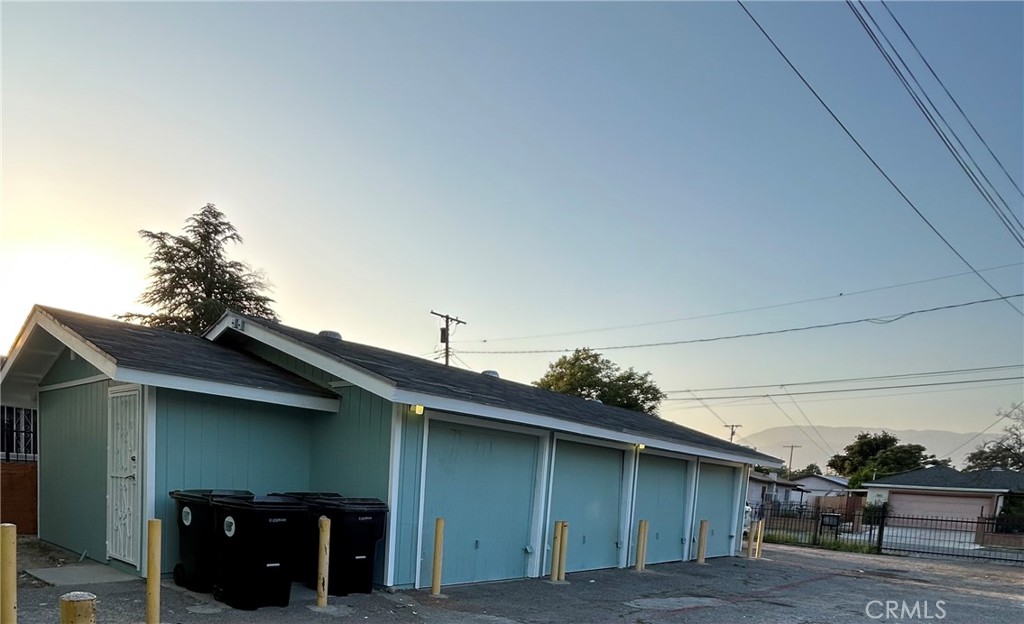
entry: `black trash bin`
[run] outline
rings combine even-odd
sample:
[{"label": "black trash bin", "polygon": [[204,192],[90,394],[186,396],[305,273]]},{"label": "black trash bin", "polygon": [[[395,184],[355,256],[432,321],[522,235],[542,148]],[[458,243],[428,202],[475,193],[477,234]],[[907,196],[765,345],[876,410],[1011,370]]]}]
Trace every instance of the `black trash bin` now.
[{"label": "black trash bin", "polygon": [[179,540],[179,562],[174,566],[173,577],[176,584],[197,592],[208,593],[212,591],[212,584],[216,562],[214,555],[214,546],[216,539],[216,526],[211,502],[214,497],[253,497],[253,493],[246,490],[208,489],[173,490],[168,494],[176,501],[177,521]]},{"label": "black trash bin", "polygon": [[289,555],[289,566],[291,570],[293,579],[315,589],[318,563],[319,533],[318,520],[322,513],[313,513],[308,510],[308,502],[320,499],[338,500],[343,497],[337,492],[323,492],[289,491],[291,492],[270,493],[269,496],[278,496],[289,497],[301,502],[307,507],[307,511],[295,525],[291,534],[292,546]]},{"label": "black trash bin", "polygon": [[257,496],[249,498],[215,498],[212,503],[217,529],[216,536],[216,555],[217,563],[213,586],[214,597],[235,608],[251,610],[266,606],[288,607],[292,580],[289,557],[292,533],[305,512],[305,505],[292,498],[276,496]]},{"label": "black trash bin", "polygon": [[[388,510],[387,504],[376,498],[319,498],[307,500],[308,515],[316,519],[323,515],[331,519],[330,556],[328,575],[328,594],[338,596],[354,593],[371,593],[372,589],[377,543],[384,537]],[[306,584],[312,588],[316,587],[315,564],[314,575]],[[319,550],[313,550],[314,557]]]}]

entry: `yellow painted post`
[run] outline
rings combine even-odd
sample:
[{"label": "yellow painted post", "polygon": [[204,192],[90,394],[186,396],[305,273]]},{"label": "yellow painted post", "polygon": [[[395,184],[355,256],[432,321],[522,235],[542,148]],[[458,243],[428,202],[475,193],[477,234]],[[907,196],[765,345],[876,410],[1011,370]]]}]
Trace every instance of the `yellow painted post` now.
[{"label": "yellow painted post", "polygon": [[644,570],[646,565],[647,545],[649,528],[649,524],[647,520],[640,520],[638,524],[637,546],[636,557],[635,570],[639,572]]},{"label": "yellow painted post", "polygon": [[748,528],[747,533],[746,554],[746,558],[749,559],[753,558],[754,548],[756,537],[755,535],[756,531],[756,523],[752,523]]},{"label": "yellow painted post", "polygon": [[559,572],[563,521],[556,521],[554,525],[552,548],[552,552],[550,578],[551,581],[557,581]]},{"label": "yellow painted post", "polygon": [[763,531],[765,522],[763,519],[758,521],[757,528],[755,558],[760,559],[761,555],[763,540]]},{"label": "yellow painted post", "polygon": [[328,600],[329,567],[330,551],[331,519],[322,515],[319,519],[319,539],[318,562],[317,592],[316,603],[316,607],[326,607]]},{"label": "yellow painted post", "polygon": [[431,595],[436,596],[440,595],[442,569],[444,530],[445,521],[443,517],[437,517],[435,524],[435,532],[432,576]]},{"label": "yellow painted post", "polygon": [[557,580],[561,581],[565,581],[566,565],[567,551],[569,531],[569,521],[564,521],[562,525],[560,550],[559,557],[559,571]]},{"label": "yellow painted post", "polygon": [[157,519],[148,519],[147,583],[146,624],[160,624],[160,592],[161,570],[161,544],[162,540],[161,529],[161,520]]},{"label": "yellow painted post", "polygon": [[88,592],[77,591],[64,594],[60,598],[60,624],[95,624],[96,620],[95,611],[96,596]]},{"label": "yellow painted post", "polygon": [[17,547],[16,524],[5,523],[0,526],[0,624],[16,624],[17,620]]},{"label": "yellow painted post", "polygon": [[708,520],[705,519],[700,521],[698,541],[697,558],[697,563],[701,564],[705,563],[707,534],[708,530]]}]

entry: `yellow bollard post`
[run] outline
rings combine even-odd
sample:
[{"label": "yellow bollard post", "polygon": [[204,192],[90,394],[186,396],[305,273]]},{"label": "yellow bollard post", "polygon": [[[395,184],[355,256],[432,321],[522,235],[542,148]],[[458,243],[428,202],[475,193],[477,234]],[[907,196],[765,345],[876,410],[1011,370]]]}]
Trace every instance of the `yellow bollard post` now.
[{"label": "yellow bollard post", "polygon": [[564,521],[562,525],[560,550],[559,557],[559,571],[557,580],[561,581],[565,581],[567,551],[569,531],[569,521]]},{"label": "yellow bollard post", "polygon": [[552,552],[550,578],[551,581],[557,581],[560,561],[562,530],[563,521],[555,521],[552,542]]},{"label": "yellow bollard post", "polygon": [[747,533],[746,554],[746,558],[749,559],[753,558],[754,547],[756,539],[755,537],[756,529],[756,523],[752,523],[748,528]]},{"label": "yellow bollard post", "polygon": [[328,597],[331,521],[329,517],[324,516],[319,517],[319,539],[317,590],[316,607],[327,607]]},{"label": "yellow bollard post", "polygon": [[649,524],[647,520],[640,520],[638,524],[637,546],[635,568],[636,571],[640,572],[644,571],[646,563],[647,544],[649,528]]},{"label": "yellow bollard post", "polygon": [[60,598],[60,624],[96,624],[95,609],[96,596],[88,592],[77,591],[64,594]]},{"label": "yellow bollard post", "polygon": [[149,519],[148,524],[147,583],[146,624],[160,624],[160,592],[161,570],[161,544],[162,540],[161,529],[161,519]]},{"label": "yellow bollard post", "polygon": [[763,519],[758,521],[757,526],[756,545],[755,558],[760,559],[761,555],[763,540],[763,531],[765,522]]},{"label": "yellow bollard post", "polygon": [[16,524],[5,523],[0,526],[0,624],[16,624],[17,620],[17,533]]},{"label": "yellow bollard post", "polygon": [[698,539],[697,560],[697,564],[705,564],[706,546],[708,527],[708,521],[705,519],[700,522]]},{"label": "yellow bollard post", "polygon": [[435,522],[435,534],[433,560],[431,594],[433,596],[440,596],[442,570],[444,527],[445,522],[443,517],[438,517]]}]

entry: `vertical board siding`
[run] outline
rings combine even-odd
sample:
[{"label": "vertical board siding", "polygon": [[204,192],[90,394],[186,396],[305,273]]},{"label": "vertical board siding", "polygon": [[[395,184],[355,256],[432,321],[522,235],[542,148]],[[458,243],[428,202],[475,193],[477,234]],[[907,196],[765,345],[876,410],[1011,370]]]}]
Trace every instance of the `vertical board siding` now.
[{"label": "vertical board siding", "polygon": [[39,423],[39,537],[97,561],[106,561],[107,397],[108,380],[40,393]]},{"label": "vertical board siding", "polygon": [[[634,546],[640,519],[649,521],[647,563],[678,561],[683,558],[685,545],[684,541],[686,518],[687,481],[688,463],[683,460],[641,453],[637,477],[634,519],[630,534]],[[631,563],[636,561],[636,547],[631,552]]]},{"label": "vertical board siding", "polygon": [[401,406],[401,441],[399,466],[397,499],[391,512],[397,515],[394,545],[394,585],[401,587],[411,586],[415,583],[416,565],[419,554],[417,550],[418,528],[420,501],[421,458],[424,430],[424,416],[412,413],[407,406]]},{"label": "vertical board siding", "polygon": [[69,349],[65,348],[40,382],[39,386],[44,386],[82,379],[102,374],[101,371],[76,354],[72,360],[73,352]]},{"label": "vertical board siding", "polygon": [[696,538],[701,520],[708,519],[708,532],[706,548],[706,557],[713,557],[730,555],[730,537],[733,533],[735,518],[734,507],[736,502],[735,487],[740,471],[732,467],[702,462],[699,467],[696,509],[692,531],[692,535]]},{"label": "vertical board siding", "polygon": [[328,387],[331,382],[340,381],[338,378],[312,365],[262,343],[254,342],[245,345],[245,349],[251,353],[273,364],[323,386]]},{"label": "vertical board siding", "polygon": [[336,492],[348,497],[370,497],[387,501],[389,481],[392,403],[360,388],[350,387],[341,391],[341,405],[337,414],[315,414],[312,423],[312,458],[310,476],[310,490]]},{"label": "vertical board siding", "polygon": [[312,421],[321,414],[303,409],[172,390],[156,389],[156,471],[155,516],[163,520],[164,532],[162,567],[168,573],[179,560],[176,507],[168,492],[177,489],[245,489],[261,495],[274,491],[310,489],[310,464],[312,441]]}]

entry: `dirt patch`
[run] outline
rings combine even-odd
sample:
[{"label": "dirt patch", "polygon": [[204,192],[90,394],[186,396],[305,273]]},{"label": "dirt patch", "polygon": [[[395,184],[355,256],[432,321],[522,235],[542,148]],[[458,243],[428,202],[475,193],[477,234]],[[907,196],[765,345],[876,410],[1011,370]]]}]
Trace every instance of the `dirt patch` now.
[{"label": "dirt patch", "polygon": [[25,573],[27,569],[62,567],[79,564],[79,556],[72,552],[40,540],[35,536],[27,536],[19,535],[17,539],[18,549],[17,567],[18,571],[18,586],[26,588],[43,587],[47,584]]}]

